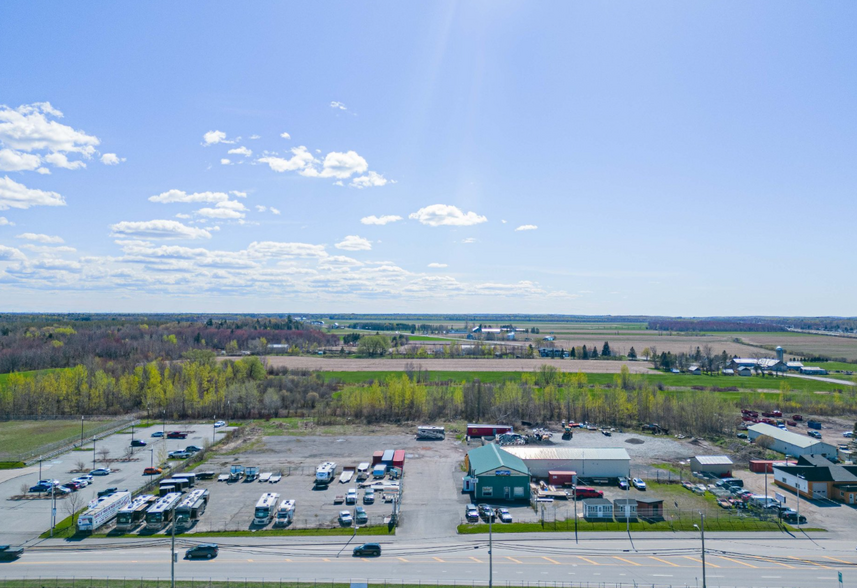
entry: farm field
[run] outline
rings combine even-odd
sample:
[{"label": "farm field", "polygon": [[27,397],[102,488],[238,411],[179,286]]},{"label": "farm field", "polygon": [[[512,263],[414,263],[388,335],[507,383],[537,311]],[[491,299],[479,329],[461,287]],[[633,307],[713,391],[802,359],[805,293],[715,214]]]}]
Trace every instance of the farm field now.
[{"label": "farm field", "polygon": [[[411,367],[422,367],[431,371],[472,372],[530,372],[547,363],[555,365],[560,371],[594,373],[620,373],[622,365],[627,365],[630,373],[646,373],[651,371],[650,363],[639,361],[563,360],[552,361],[539,358],[531,359],[434,359],[422,360],[400,359],[375,359],[299,356],[267,356],[260,358],[269,366],[296,369],[331,371],[365,371],[400,372]],[[230,359],[225,357],[217,359]]]},{"label": "farm field", "polygon": [[[63,420],[17,421],[0,422],[0,454],[20,454],[36,450],[40,447],[68,439],[79,438],[81,430],[81,424],[79,419]],[[88,421],[84,420],[84,435],[105,425],[105,421]]]},{"label": "farm field", "polygon": [[789,356],[821,355],[832,358],[843,358],[850,361],[857,361],[857,338],[852,338],[796,333],[788,333],[789,337],[780,337],[781,333],[747,333],[740,336],[742,340],[751,345],[768,345],[772,346],[781,345]]}]

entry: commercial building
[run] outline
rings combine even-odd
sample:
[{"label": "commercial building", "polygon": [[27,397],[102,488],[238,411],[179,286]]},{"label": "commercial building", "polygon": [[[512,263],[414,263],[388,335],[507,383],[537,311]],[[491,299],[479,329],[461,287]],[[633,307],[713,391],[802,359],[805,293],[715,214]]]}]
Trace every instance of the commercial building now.
[{"label": "commercial building", "polygon": [[691,471],[708,473],[716,475],[720,477],[730,477],[732,472],[733,462],[728,456],[722,455],[715,455],[713,456],[695,456],[691,458],[690,463]]},{"label": "commercial building", "polygon": [[857,466],[845,466],[834,464],[824,457],[819,455],[802,455],[796,465],[782,466],[778,465],[773,467],[774,483],[794,492],[799,492],[801,496],[812,499],[827,498],[851,505],[857,505]]},{"label": "commercial building", "polygon": [[573,471],[577,473],[578,478],[607,478],[630,477],[630,456],[624,448],[587,448],[553,447],[510,446],[503,448],[509,453],[516,456],[522,460],[528,469],[531,476],[535,478],[548,479],[551,471]]},{"label": "commercial building", "polygon": [[474,500],[529,500],[530,477],[528,469],[523,460],[492,443],[474,449],[468,452],[465,463],[468,473],[464,481],[464,491],[472,491]]},{"label": "commercial building", "polygon": [[815,454],[831,458],[835,458],[837,454],[837,447],[814,438],[782,430],[777,427],[762,423],[757,423],[747,428],[749,439],[754,442],[763,435],[772,439],[769,449],[788,455],[797,456]]}]

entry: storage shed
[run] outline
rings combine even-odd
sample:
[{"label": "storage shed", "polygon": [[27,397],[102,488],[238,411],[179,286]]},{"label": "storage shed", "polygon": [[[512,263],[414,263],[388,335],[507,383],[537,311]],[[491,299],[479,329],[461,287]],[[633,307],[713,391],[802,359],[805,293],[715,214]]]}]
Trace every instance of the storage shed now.
[{"label": "storage shed", "polygon": [[796,456],[811,454],[822,455],[828,458],[837,458],[837,448],[832,445],[810,437],[782,430],[777,427],[763,423],[759,423],[748,427],[748,435],[750,440],[754,442],[763,435],[772,438],[770,449],[787,455]]},{"label": "storage shed", "polygon": [[637,515],[643,519],[663,519],[663,499],[649,498],[637,498]]},{"label": "storage shed", "polygon": [[392,463],[393,467],[403,470],[404,466],[405,458],[405,450],[395,450]]},{"label": "storage shed", "polygon": [[526,465],[532,477],[548,480],[551,471],[575,471],[580,478],[607,478],[630,477],[630,456],[624,448],[591,448],[511,446],[503,448],[508,452],[522,459]]},{"label": "storage shed", "polygon": [[615,520],[624,522],[627,520],[635,520],[637,517],[637,511],[638,505],[636,499],[627,498],[613,499],[614,513]]},{"label": "storage shed", "polygon": [[731,477],[733,462],[727,455],[714,455],[712,456],[695,456],[690,459],[690,467],[692,471],[710,473],[722,477]]},{"label": "storage shed", "polygon": [[488,444],[469,451],[466,458],[466,465],[469,476],[474,482],[473,489],[474,500],[529,500],[530,478],[527,467],[521,459],[509,453],[495,444]]},{"label": "storage shed", "polygon": [[613,504],[610,500],[602,498],[594,498],[592,499],[586,499],[582,501],[584,518],[596,520],[613,520]]}]

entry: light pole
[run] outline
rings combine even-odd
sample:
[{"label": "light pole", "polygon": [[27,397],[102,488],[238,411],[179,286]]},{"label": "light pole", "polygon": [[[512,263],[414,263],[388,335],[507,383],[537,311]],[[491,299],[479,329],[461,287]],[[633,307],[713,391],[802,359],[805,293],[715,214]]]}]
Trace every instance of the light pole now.
[{"label": "light pole", "polygon": [[704,533],[704,521],[705,515],[700,512],[701,521],[699,525],[694,524],[693,527],[701,531],[701,542],[702,548],[701,552],[703,588],[706,588],[706,577],[705,556]]},{"label": "light pole", "polygon": [[212,439],[212,443],[213,445],[216,441],[216,415],[214,415],[213,418],[213,422]]},{"label": "light pole", "polygon": [[579,543],[578,538],[578,525],[577,506],[576,487],[576,483],[573,483],[572,486],[574,505],[574,515],[575,537],[575,543],[577,544]]},{"label": "light pole", "polygon": [[[800,481],[797,486],[797,493],[796,491],[797,497],[797,524],[800,528],[800,489],[801,491],[800,485]],[[801,480],[806,480],[804,476],[799,474],[797,478]]]},{"label": "light pole", "polygon": [[92,467],[93,471],[95,469],[96,459],[96,443],[97,439],[93,436],[93,463]]},{"label": "light pole", "polygon": [[175,564],[176,560],[175,545],[175,534],[176,520],[175,505],[172,512],[171,543],[171,588],[175,588]]},{"label": "light pole", "polygon": [[85,416],[81,415],[81,436],[80,447],[82,447],[84,442],[84,417]]},{"label": "light pole", "polygon": [[493,520],[496,515],[495,511],[492,510],[489,516],[489,551],[488,549],[489,557],[489,583],[488,588],[493,588]]},{"label": "light pole", "polygon": [[40,456],[39,459],[39,480],[42,480],[42,456]]}]

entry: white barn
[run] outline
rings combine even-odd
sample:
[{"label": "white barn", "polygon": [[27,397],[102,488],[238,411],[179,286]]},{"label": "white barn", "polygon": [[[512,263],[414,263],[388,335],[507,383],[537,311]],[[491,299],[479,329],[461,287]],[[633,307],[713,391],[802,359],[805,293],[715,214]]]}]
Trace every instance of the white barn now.
[{"label": "white barn", "polygon": [[758,423],[747,428],[749,439],[754,442],[761,436],[765,435],[774,439],[770,449],[787,455],[796,456],[811,454],[822,455],[829,458],[835,458],[837,454],[837,448],[820,440],[788,431],[784,431],[779,428],[763,423]]},{"label": "white barn", "polygon": [[630,477],[630,456],[624,448],[589,448],[507,446],[502,448],[507,452],[522,459],[527,466],[532,477],[548,479],[550,470],[575,471],[581,478],[607,478]]}]

